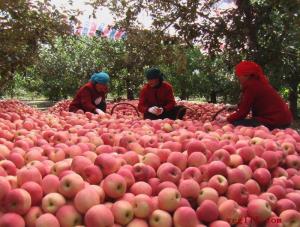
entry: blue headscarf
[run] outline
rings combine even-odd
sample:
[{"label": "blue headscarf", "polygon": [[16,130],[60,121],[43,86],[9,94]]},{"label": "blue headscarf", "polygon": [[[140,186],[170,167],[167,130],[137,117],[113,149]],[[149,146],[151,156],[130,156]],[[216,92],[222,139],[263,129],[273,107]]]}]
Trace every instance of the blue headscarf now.
[{"label": "blue headscarf", "polygon": [[98,83],[106,85],[109,83],[110,78],[108,74],[104,72],[97,72],[99,73],[94,73],[91,77],[90,81],[94,84]]}]

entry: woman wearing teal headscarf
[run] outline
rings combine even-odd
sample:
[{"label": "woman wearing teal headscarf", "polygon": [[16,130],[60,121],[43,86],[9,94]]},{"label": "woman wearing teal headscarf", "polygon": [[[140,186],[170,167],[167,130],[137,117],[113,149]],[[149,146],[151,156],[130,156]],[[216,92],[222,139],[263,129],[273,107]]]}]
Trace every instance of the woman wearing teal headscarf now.
[{"label": "woman wearing teal headscarf", "polygon": [[105,102],[107,91],[108,93],[108,85],[110,78],[108,74],[104,72],[97,72],[92,75],[90,81],[81,87],[78,91],[75,97],[71,103],[69,107],[69,111],[71,112],[75,112],[79,110],[83,110],[85,112],[90,112],[102,115],[105,114],[106,110],[106,102]]}]

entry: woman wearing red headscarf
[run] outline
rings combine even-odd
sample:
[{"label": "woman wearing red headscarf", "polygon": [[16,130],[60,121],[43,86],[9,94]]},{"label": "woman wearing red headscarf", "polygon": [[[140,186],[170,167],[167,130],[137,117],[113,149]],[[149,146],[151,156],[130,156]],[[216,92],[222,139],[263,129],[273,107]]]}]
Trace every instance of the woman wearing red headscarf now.
[{"label": "woman wearing red headscarf", "polygon": [[[254,62],[250,61],[241,61],[235,68],[235,73],[238,79],[242,89],[242,95],[236,111],[234,113],[227,117],[227,121],[235,125],[253,126],[266,125],[269,129],[280,128],[284,128],[289,127],[292,121],[292,115],[287,105],[284,101],[276,91],[270,84],[262,69],[259,65]],[[252,119],[245,119],[251,110],[252,112]]]}]

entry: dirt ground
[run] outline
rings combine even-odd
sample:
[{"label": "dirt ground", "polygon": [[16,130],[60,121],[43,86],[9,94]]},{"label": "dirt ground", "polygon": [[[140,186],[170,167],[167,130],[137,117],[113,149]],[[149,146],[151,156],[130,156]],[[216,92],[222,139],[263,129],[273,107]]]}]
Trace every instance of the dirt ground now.
[{"label": "dirt ground", "polygon": [[295,119],[297,120],[294,120],[292,124],[292,128],[296,129],[300,134],[300,119]]}]

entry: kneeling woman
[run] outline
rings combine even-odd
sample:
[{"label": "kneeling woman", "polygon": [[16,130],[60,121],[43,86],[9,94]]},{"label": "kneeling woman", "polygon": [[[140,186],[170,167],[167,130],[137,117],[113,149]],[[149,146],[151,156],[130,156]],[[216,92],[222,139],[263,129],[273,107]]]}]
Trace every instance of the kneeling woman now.
[{"label": "kneeling woman", "polygon": [[138,108],[138,110],[144,114],[144,119],[152,119],[150,120],[169,118],[174,120],[177,118],[182,119],[185,114],[186,110],[184,106],[176,106],[175,99],[173,93],[173,89],[171,85],[163,80],[163,73],[159,69],[155,68],[151,68],[146,71],[146,76],[148,83],[144,85],[140,93]]},{"label": "kneeling woman", "polygon": [[[264,125],[270,129],[279,128],[283,129],[284,128],[289,127],[292,121],[292,115],[287,105],[274,88],[271,86],[262,69],[259,65],[251,61],[241,61],[235,68],[235,73],[238,79],[242,89],[242,94],[240,102],[239,102],[237,111],[230,115],[226,120],[234,125],[252,126],[255,127],[255,126]],[[245,119],[251,109],[252,113],[252,119]]]},{"label": "kneeling woman", "polygon": [[106,103],[105,101],[108,90],[109,76],[107,73],[103,72],[98,72],[100,73],[94,73],[91,77],[90,81],[81,87],[78,91],[75,97],[71,103],[69,107],[69,111],[71,112],[75,112],[79,110],[81,110],[85,112],[90,112],[101,115],[104,115],[106,111]]}]

